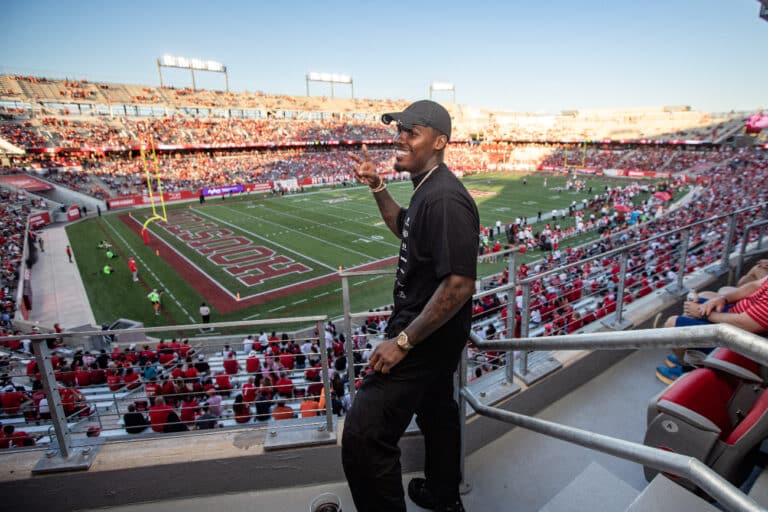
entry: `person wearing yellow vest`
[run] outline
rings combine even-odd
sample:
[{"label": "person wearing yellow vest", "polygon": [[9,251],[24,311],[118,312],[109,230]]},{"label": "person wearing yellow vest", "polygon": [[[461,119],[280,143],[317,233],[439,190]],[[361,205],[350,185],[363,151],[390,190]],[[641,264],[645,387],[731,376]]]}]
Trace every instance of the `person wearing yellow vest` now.
[{"label": "person wearing yellow vest", "polygon": [[157,289],[153,289],[147,296],[151,303],[152,303],[155,315],[158,316],[160,309],[160,294]]}]

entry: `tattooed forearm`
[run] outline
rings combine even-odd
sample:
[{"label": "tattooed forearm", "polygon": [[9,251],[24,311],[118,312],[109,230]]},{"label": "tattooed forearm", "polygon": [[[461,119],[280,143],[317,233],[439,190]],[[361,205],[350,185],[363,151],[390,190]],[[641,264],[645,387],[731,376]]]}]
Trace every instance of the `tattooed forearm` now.
[{"label": "tattooed forearm", "polygon": [[444,278],[422,311],[405,330],[408,335],[410,344],[416,345],[430,335],[452,317],[472,296],[475,286],[474,280],[469,277],[452,274]]}]

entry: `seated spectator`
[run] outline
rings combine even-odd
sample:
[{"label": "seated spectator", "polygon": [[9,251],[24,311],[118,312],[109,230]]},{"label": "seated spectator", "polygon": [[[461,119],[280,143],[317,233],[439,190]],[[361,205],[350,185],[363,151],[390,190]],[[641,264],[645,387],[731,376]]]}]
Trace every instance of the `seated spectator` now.
[{"label": "seated spectator", "polygon": [[128,389],[130,390],[138,388],[141,384],[140,375],[134,371],[132,367],[128,367],[126,371],[125,378],[124,376],[124,381]]},{"label": "seated spectator", "polygon": [[256,413],[256,419],[259,421],[268,421],[270,418],[270,413],[272,402],[270,395],[266,392],[264,388],[258,388],[255,401]]},{"label": "seated spectator", "polygon": [[123,421],[125,429],[129,434],[136,434],[144,432],[150,424],[144,414],[136,410],[136,406],[133,404],[128,404],[128,412],[123,417]]},{"label": "seated spectator", "polygon": [[253,374],[261,370],[261,365],[260,360],[258,357],[258,353],[252,349],[249,354],[245,362],[246,366],[246,372],[249,374]]},{"label": "seated spectator", "polygon": [[294,413],[292,409],[286,405],[285,401],[277,401],[277,405],[272,413],[272,417],[277,421],[281,420],[294,419]]},{"label": "seated spectator", "polygon": [[170,410],[167,416],[166,422],[163,428],[163,433],[168,433],[185,432],[189,430],[186,424],[180,420],[178,415],[175,410]]},{"label": "seated spectator", "polygon": [[205,375],[210,372],[210,368],[209,364],[205,359],[205,354],[198,354],[197,359],[194,365],[195,369],[197,370],[200,375]]},{"label": "seated spectator", "polygon": [[189,426],[193,425],[195,421],[195,417],[199,411],[199,403],[195,396],[190,394],[184,397],[181,402],[180,411],[180,420]]},{"label": "seated spectator", "polygon": [[761,259],[738,281],[737,285],[740,286],[749,282],[755,281],[761,279],[767,275],[768,275],[768,259]]},{"label": "seated spectator", "polygon": [[10,416],[19,414],[23,403],[29,400],[29,398],[22,388],[10,386],[8,391],[6,391],[0,394],[0,404],[2,405],[2,409],[5,414]]},{"label": "seated spectator", "polygon": [[244,402],[250,406],[255,402],[257,392],[257,388],[255,384],[255,378],[252,376],[250,376],[247,382],[243,385],[241,389]]},{"label": "seated spectator", "polygon": [[222,414],[222,396],[213,389],[209,389],[206,393],[208,397],[207,400],[207,405],[209,408],[211,413],[216,417],[220,417]]},{"label": "seated spectator", "polygon": [[[698,302],[686,301],[683,306],[685,315],[673,315],[666,320],[664,327],[675,327],[724,323],[733,325],[751,333],[762,334],[768,332],[768,275],[759,280],[748,282],[736,288],[730,287],[721,288],[718,292],[704,291],[700,293]],[[673,354],[667,357],[667,366],[657,367],[656,376],[668,385],[685,372],[693,368],[684,364],[685,349],[673,349]],[[702,348],[706,352],[712,348]]]},{"label": "seated spectator", "polygon": [[221,394],[225,396],[229,396],[230,392],[233,388],[229,375],[219,371],[215,377],[216,387]]},{"label": "seated spectator", "polygon": [[168,420],[168,417],[171,412],[175,412],[171,406],[166,404],[162,396],[155,399],[155,405],[149,408],[149,419],[152,430],[156,432],[164,432],[164,427]]},{"label": "seated spectator", "polygon": [[237,360],[234,352],[230,351],[227,358],[223,362],[224,371],[225,371],[227,375],[234,375],[238,373],[241,369],[239,362]]},{"label": "seated spectator", "polygon": [[293,383],[291,379],[284,372],[280,374],[280,377],[275,384],[275,388],[280,395],[284,397],[289,398],[293,397],[294,389]]},{"label": "seated spectator", "polygon": [[309,417],[313,417],[317,416],[320,408],[315,396],[308,396],[305,400],[301,402],[300,407],[300,417],[303,418]]},{"label": "seated spectator", "polygon": [[24,447],[29,446],[35,446],[35,439],[27,433],[23,431],[16,431],[14,425],[6,425],[2,427],[3,436],[0,439],[0,448]]},{"label": "seated spectator", "polygon": [[123,386],[123,380],[115,368],[114,368],[107,371],[107,376],[106,381],[110,391],[115,392],[120,390]]},{"label": "seated spectator", "polygon": [[244,398],[242,394],[238,394],[235,398],[233,406],[233,410],[235,419],[237,423],[246,423],[250,421],[252,416],[250,408],[248,404],[244,402]]},{"label": "seated spectator", "polygon": [[195,427],[201,430],[208,429],[212,429],[216,427],[217,417],[212,414],[208,405],[204,405],[202,408],[202,414],[196,417],[195,422]]}]

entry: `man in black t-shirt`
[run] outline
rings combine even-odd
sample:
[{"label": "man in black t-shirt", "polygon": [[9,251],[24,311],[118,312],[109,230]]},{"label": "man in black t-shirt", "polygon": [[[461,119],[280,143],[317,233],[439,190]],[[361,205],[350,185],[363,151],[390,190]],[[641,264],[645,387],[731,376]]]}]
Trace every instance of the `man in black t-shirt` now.
[{"label": "man in black t-shirt", "polygon": [[345,422],[342,444],[343,465],[356,507],[362,511],[406,511],[400,470],[398,442],[415,413],[425,444],[424,478],[415,478],[409,483],[408,493],[412,501],[423,508],[447,512],[464,510],[457,490],[461,479],[459,411],[454,398],[453,376],[468,336],[471,322],[471,298],[475,289],[477,244],[479,235],[479,217],[475,203],[462,184],[443,163],[444,152],[450,138],[451,122],[448,112],[435,102],[423,100],[412,104],[402,112],[382,115],[383,123],[397,122],[395,171],[410,173],[414,189],[408,209],[401,207],[386,190],[386,182],[378,175],[365,146],[356,171],[357,179],[370,187],[386,225],[401,241],[394,291],[394,309],[386,331],[387,339],[378,345],[370,356],[369,365],[373,371],[363,381]]}]

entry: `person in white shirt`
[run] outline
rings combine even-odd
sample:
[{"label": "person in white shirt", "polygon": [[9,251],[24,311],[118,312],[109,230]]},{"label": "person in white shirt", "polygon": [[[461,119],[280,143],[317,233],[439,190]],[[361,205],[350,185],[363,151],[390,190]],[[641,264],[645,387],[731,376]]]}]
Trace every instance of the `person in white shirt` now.
[{"label": "person in white shirt", "polygon": [[254,342],[253,337],[252,335],[248,335],[243,341],[243,345],[244,353],[249,354],[253,349]]}]

